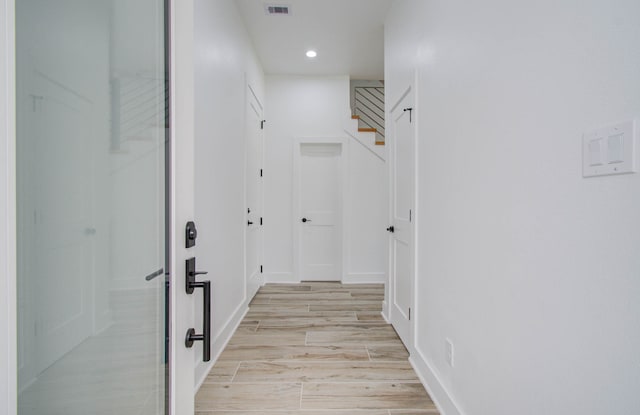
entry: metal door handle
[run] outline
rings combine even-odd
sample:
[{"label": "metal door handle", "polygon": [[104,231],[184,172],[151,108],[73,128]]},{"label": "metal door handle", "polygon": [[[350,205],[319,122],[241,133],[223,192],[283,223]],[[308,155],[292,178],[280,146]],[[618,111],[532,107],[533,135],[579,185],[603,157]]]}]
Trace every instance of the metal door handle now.
[{"label": "metal door handle", "polygon": [[191,295],[196,288],[203,288],[203,323],[202,334],[196,334],[194,327],[187,330],[185,341],[185,346],[190,349],[193,345],[194,341],[203,341],[203,361],[206,362],[210,361],[211,349],[211,324],[210,320],[211,314],[211,285],[210,281],[205,281],[199,282],[195,280],[195,275],[207,274],[207,271],[195,271],[195,257],[186,260],[186,292]]},{"label": "metal door handle", "polygon": [[253,224],[253,222],[251,221],[247,221],[247,226],[249,226]]},{"label": "metal door handle", "polygon": [[150,281],[156,277],[163,274],[165,269],[161,268],[160,269],[146,276],[145,275],[145,280],[148,281]]},{"label": "metal door handle", "polygon": [[301,221],[304,222],[302,223],[311,222],[311,220],[306,218],[302,218]]},{"label": "metal door handle", "polygon": [[394,226],[391,226],[386,229],[386,230],[391,233],[394,233],[395,229],[394,230]]}]

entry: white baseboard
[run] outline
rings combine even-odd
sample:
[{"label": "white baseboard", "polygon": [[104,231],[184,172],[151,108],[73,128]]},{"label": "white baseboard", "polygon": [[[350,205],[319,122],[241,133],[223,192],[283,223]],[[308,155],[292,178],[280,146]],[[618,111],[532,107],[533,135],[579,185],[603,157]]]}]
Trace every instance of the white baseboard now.
[{"label": "white baseboard", "polygon": [[389,324],[390,324],[389,315],[388,310],[389,312],[388,303],[385,301],[383,301],[382,306],[382,310],[381,314],[385,321]]},{"label": "white baseboard", "polygon": [[463,413],[455,403],[453,399],[446,389],[436,373],[426,360],[420,351],[414,348],[410,357],[409,361],[414,369],[425,388],[439,410],[441,415],[464,415]]},{"label": "white baseboard", "polygon": [[299,279],[295,278],[292,272],[270,272],[265,274],[264,283],[296,283],[300,282]]},{"label": "white baseboard", "polygon": [[238,327],[241,322],[248,311],[248,306],[246,300],[237,308],[217,336],[213,340],[211,345],[213,353],[212,359],[208,362],[199,361],[195,369],[195,386],[194,395],[197,393],[207,376]]},{"label": "white baseboard", "polygon": [[382,272],[379,273],[375,272],[371,272],[369,273],[349,273],[345,275],[342,281],[344,283],[351,284],[355,284],[376,283],[380,283],[382,284],[386,282],[386,273]]}]

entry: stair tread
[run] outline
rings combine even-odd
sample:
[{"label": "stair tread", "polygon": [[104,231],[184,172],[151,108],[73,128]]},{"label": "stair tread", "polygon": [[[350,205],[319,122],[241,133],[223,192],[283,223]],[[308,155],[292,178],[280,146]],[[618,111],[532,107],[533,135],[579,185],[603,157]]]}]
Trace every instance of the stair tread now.
[{"label": "stair tread", "polygon": [[385,145],[385,142],[383,141],[377,141],[376,140],[375,145]]},{"label": "stair tread", "polygon": [[375,128],[358,128],[358,131],[361,132],[377,132],[377,129]]}]

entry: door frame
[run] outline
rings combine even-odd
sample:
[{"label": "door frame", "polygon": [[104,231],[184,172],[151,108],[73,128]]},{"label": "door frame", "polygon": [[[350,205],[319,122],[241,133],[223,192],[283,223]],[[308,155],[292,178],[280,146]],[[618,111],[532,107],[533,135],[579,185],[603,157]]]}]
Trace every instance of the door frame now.
[{"label": "door frame", "polygon": [[343,137],[296,137],[293,141],[293,167],[292,171],[293,175],[292,180],[293,185],[292,198],[292,218],[291,218],[293,238],[293,282],[301,282],[300,269],[300,243],[301,239],[300,235],[301,229],[299,225],[299,219],[301,215],[300,197],[301,193],[301,146],[304,144],[339,144],[341,147],[341,155],[340,159],[341,173],[340,205],[341,211],[340,217],[341,221],[341,268],[340,275],[341,281],[345,280],[348,268],[348,233],[346,224],[347,222],[348,202],[348,190],[349,186],[348,179],[349,158],[348,151],[348,140]]},{"label": "door frame", "polygon": [[[194,322],[194,308],[193,299],[185,293],[183,283],[185,275],[184,259],[195,253],[186,251],[184,241],[184,224],[193,218],[194,198],[194,176],[192,167],[194,158],[194,123],[193,119],[194,91],[193,48],[194,0],[180,0],[178,5],[178,0],[165,0],[170,14],[168,47],[171,52],[169,66],[171,75],[170,84],[171,131],[170,142],[171,149],[169,175],[171,197],[170,204],[170,237],[171,241],[170,272],[172,279],[170,294],[170,327],[171,333],[170,354],[169,409],[171,414],[193,413],[195,389],[193,349],[185,349],[183,334]],[[17,356],[16,245],[16,164],[15,25],[15,0],[0,0],[0,56],[0,142],[0,214],[0,415],[17,415]]]},{"label": "door frame", "polygon": [[0,415],[14,415],[17,411],[17,313],[16,288],[16,187],[15,110],[15,0],[0,0],[0,27],[4,28],[0,33],[0,127],[0,151],[0,174],[0,265],[2,269],[0,273],[0,391]]}]

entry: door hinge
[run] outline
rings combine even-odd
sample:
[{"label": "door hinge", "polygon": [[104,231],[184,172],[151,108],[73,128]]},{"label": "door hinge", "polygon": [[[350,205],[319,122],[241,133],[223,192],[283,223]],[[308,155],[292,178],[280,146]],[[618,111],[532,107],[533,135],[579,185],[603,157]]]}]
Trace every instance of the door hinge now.
[{"label": "door hinge", "polygon": [[409,222],[413,221],[412,220],[412,211],[410,208],[409,213]]},{"label": "door hinge", "polygon": [[260,128],[261,130],[264,129],[264,125],[266,122],[266,120],[261,120],[260,123]]},{"label": "door hinge", "polygon": [[409,308],[408,313],[408,319],[410,322],[411,318],[411,308]]},{"label": "door hinge", "polygon": [[259,173],[260,177],[263,177],[263,169],[260,169]]},{"label": "door hinge", "polygon": [[409,116],[410,116],[409,120],[411,124],[412,120],[412,112],[413,108],[405,108],[404,107],[403,112],[409,111]]},{"label": "door hinge", "polygon": [[260,265],[260,273],[263,273],[263,265]]},{"label": "door hinge", "polygon": [[264,218],[260,217],[260,224],[262,227],[263,223],[263,219]]}]

